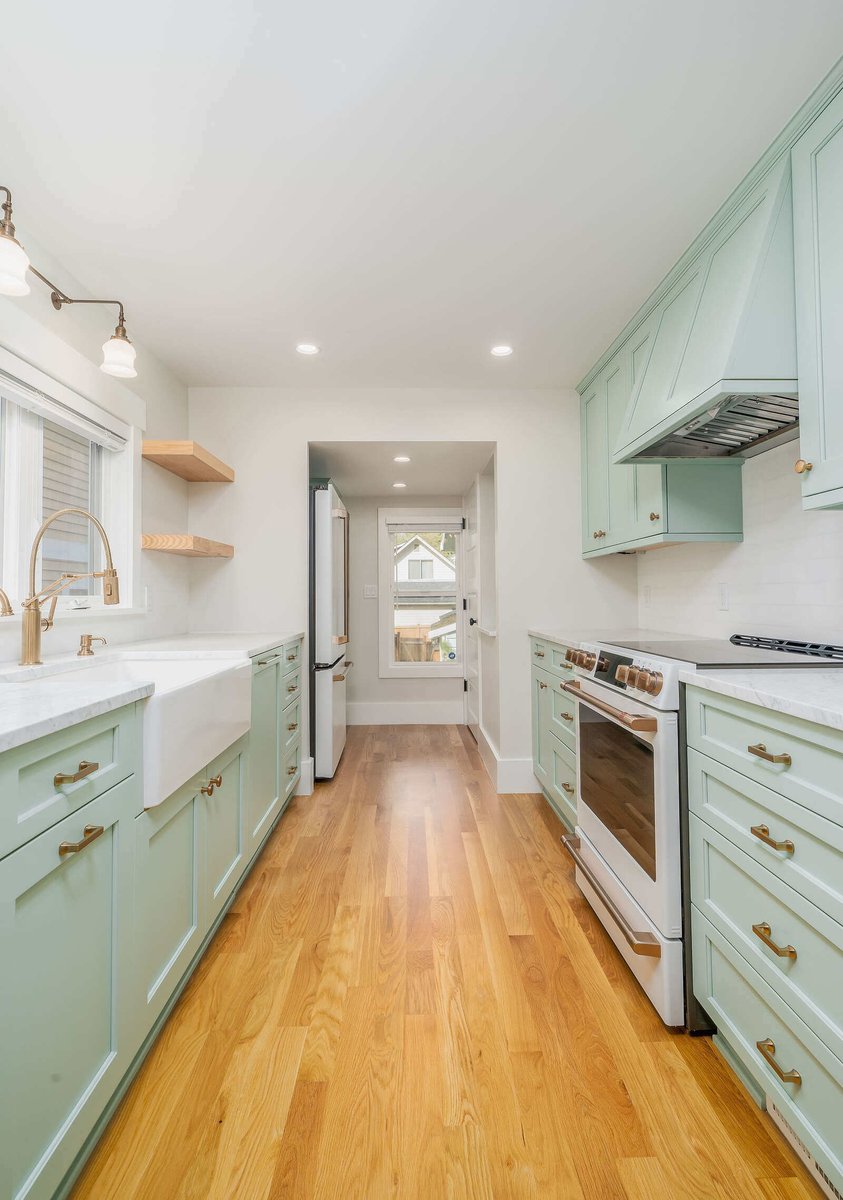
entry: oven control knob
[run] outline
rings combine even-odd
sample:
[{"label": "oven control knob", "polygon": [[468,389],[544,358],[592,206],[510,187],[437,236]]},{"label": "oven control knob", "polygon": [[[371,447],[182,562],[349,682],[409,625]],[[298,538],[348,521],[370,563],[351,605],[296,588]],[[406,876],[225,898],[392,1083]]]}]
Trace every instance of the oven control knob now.
[{"label": "oven control knob", "polygon": [[570,648],[566,650],[565,657],[566,661],[572,664],[576,663],[577,656],[577,652]]},{"label": "oven control knob", "polygon": [[626,684],[628,688],[637,688],[639,685],[638,681],[641,673],[641,669],[634,666],[629,666],[627,669]]},{"label": "oven control knob", "polygon": [[628,678],[630,669],[628,665],[620,665],[616,668],[615,677],[616,682],[623,685],[628,685]]},{"label": "oven control knob", "polygon": [[580,664],[583,669],[591,671],[597,661],[597,655],[591,652],[582,652],[581,660]]},{"label": "oven control knob", "polygon": [[635,685],[637,690],[647,691],[649,688],[651,674],[649,670],[642,668],[638,670]]},{"label": "oven control knob", "polygon": [[658,671],[646,672],[647,678],[646,682],[643,686],[647,693],[652,696],[656,696],[660,694],[664,681],[663,674]]}]

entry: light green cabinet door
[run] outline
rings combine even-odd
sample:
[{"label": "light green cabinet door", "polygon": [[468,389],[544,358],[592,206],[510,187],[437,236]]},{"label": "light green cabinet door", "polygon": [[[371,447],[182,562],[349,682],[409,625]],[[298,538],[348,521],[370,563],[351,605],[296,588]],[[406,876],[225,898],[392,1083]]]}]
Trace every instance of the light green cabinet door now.
[{"label": "light green cabinet door", "polygon": [[133,775],[0,861],[0,946],[2,950],[2,979],[0,983],[0,1027],[3,1047],[0,1062],[0,1192],[3,1197],[45,1200],[51,1197],[130,1063],[133,1051],[128,1031],[133,937],[132,896],[133,853],[132,824],[138,798],[138,778]]},{"label": "light green cabinet door", "polygon": [[201,813],[201,840],[204,850],[204,909],[209,927],[242,876],[247,860],[245,841],[244,804],[244,754],[247,741],[245,736],[209,765]]},{"label": "light green cabinet door", "polygon": [[[281,805],[283,789],[280,773],[281,767],[282,661],[269,658],[265,665],[255,665],[252,683],[252,713],[248,753],[249,763],[245,811],[247,844],[250,851],[254,850],[268,831]],[[296,708],[295,723],[299,720]]]},{"label": "light green cabinet door", "polygon": [[794,237],[801,458],[812,466],[802,473],[803,504],[807,508],[843,507],[843,278],[843,94],[839,94],[797,141],[792,151]]},{"label": "light green cabinet door", "polygon": [[602,371],[596,378],[583,398],[581,408],[581,450],[583,513],[582,537],[584,553],[598,548],[607,536],[609,521],[609,495],[608,486],[609,452],[607,413],[606,372]]},{"label": "light green cabinet door", "polygon": [[135,1020],[139,1045],[161,1011],[198,950],[208,926],[201,910],[201,867],[200,820],[204,798],[193,781],[180,789],[161,804],[137,816],[134,821],[135,854],[136,970]]},{"label": "light green cabinet door", "polygon": [[550,706],[552,679],[544,672],[537,668],[533,668],[532,675],[532,737],[534,774],[543,787],[547,787],[549,779],[547,758],[549,753],[545,731],[549,726],[551,717]]},{"label": "light green cabinet door", "polygon": [[[666,526],[666,503],[664,470],[660,464],[639,464],[631,468],[627,467],[633,474],[631,509],[631,525],[633,538],[646,537],[664,530]],[[647,363],[658,318],[655,314],[645,321],[635,332],[630,340],[629,352],[631,381],[630,394],[638,386]],[[620,437],[621,420],[618,433],[610,445],[610,455],[614,453]]]},{"label": "light green cabinet door", "polygon": [[611,361],[604,372],[606,381],[607,441],[607,472],[609,499],[609,509],[606,537],[599,542],[600,546],[616,545],[628,540],[632,532],[635,479],[635,468],[628,466],[612,466],[611,461],[612,450],[620,433],[632,386],[631,354],[626,346]]}]

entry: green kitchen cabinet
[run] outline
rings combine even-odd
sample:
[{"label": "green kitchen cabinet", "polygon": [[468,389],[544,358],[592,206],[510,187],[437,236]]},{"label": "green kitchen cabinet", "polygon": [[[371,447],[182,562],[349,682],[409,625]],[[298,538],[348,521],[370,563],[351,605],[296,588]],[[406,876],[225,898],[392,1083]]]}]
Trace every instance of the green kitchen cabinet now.
[{"label": "green kitchen cabinet", "polygon": [[244,813],[244,757],[248,735],[237,741],[207,767],[207,780],[204,785],[200,835],[204,854],[204,889],[205,923],[210,926],[241,877],[251,855],[246,852]]},{"label": "green kitchen cabinet", "polygon": [[285,666],[283,648],[279,647],[261,656],[253,666],[251,727],[249,735],[249,769],[245,800],[246,845],[252,850],[262,841],[280,810],[283,796],[283,786],[281,778],[281,733],[283,698],[282,690]]},{"label": "green kitchen cabinet", "polygon": [[630,394],[647,359],[657,322],[656,317],[644,322],[587,389],[581,404],[582,454],[583,555],[590,557],[675,542],[700,541],[738,541],[742,539],[741,459],[677,460],[662,464],[613,464],[612,448],[622,424]]},{"label": "green kitchen cabinet", "polygon": [[3,951],[0,1017],[3,1045],[0,1067],[0,1194],[12,1200],[51,1198],[131,1062],[134,1050],[131,1016],[131,986],[134,937],[132,824],[140,801],[139,775],[129,776],[0,860],[0,941]]},{"label": "green kitchen cabinet", "polygon": [[550,722],[550,702],[552,681],[545,671],[533,666],[532,675],[532,731],[533,765],[534,774],[542,787],[546,788],[549,779],[547,758],[549,751],[545,734]]},{"label": "green kitchen cabinet", "polygon": [[843,91],[813,121],[792,148],[794,246],[800,425],[799,469],[801,476],[804,508],[843,508],[843,263]]},{"label": "green kitchen cabinet", "polygon": [[[574,674],[565,665],[550,669],[534,664],[531,673],[533,771],[546,798],[560,819],[572,830],[576,823],[576,700],[563,690],[562,684]],[[543,655],[548,662],[564,663],[565,647],[533,640],[531,656]]]}]

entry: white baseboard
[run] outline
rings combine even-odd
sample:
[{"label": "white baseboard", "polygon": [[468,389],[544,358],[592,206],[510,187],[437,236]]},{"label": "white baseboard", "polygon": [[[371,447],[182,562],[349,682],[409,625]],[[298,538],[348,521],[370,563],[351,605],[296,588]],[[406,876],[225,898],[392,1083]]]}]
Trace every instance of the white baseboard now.
[{"label": "white baseboard", "polygon": [[295,793],[300,796],[308,796],[312,794],[314,790],[314,759],[311,757],[301,759],[301,773],[299,782]]},{"label": "white baseboard", "polygon": [[540,793],[541,788],[533,772],[532,758],[525,759],[517,758],[504,759],[500,757],[497,748],[480,725],[478,740],[478,749],[485,768],[495,789],[498,794],[523,793]]},{"label": "white baseboard", "polygon": [[385,702],[351,702],[347,704],[346,718],[349,725],[451,724],[464,724],[464,707],[462,699],[454,701],[402,702],[397,703]]}]

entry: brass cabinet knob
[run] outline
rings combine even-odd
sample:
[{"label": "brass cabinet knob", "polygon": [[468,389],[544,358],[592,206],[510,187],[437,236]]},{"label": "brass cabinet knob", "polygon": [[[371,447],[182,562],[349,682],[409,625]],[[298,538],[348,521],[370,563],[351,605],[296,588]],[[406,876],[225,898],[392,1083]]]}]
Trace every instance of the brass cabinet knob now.
[{"label": "brass cabinet knob", "polygon": [[797,474],[804,474],[811,471],[813,468],[813,463],[810,462],[803,459],[798,459],[794,465],[794,469]]},{"label": "brass cabinet knob", "polygon": [[297,769],[295,765],[293,765],[287,769],[287,774],[290,776],[295,775]]},{"label": "brass cabinet knob", "polygon": [[539,681],[539,686],[541,690],[542,690],[546,689],[548,685],[544,682],[543,681]]},{"label": "brass cabinet knob", "polygon": [[606,536],[606,532],[601,529],[597,529],[599,530],[594,531],[593,536],[594,539],[600,539]]},{"label": "brass cabinet knob", "polygon": [[656,512],[650,512],[649,517],[650,521],[654,522],[660,520],[660,514]]}]

